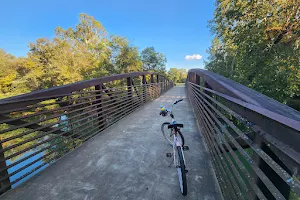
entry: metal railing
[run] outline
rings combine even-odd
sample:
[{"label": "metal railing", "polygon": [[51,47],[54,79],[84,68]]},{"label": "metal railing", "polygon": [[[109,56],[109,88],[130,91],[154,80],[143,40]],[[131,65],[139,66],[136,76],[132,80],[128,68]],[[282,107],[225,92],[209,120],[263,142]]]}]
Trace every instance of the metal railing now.
[{"label": "metal railing", "polygon": [[0,194],[5,192],[51,164],[56,160],[113,124],[134,111],[148,102],[156,98],[173,86],[173,83],[168,81],[168,79],[158,74],[149,72],[137,72],[125,74],[117,75],[90,80],[30,93],[6,99],[0,100]]},{"label": "metal railing", "polygon": [[189,71],[187,82],[187,92],[195,113],[199,126],[204,137],[212,159],[214,168],[224,199],[300,199],[300,191],[300,113],[286,106],[235,82],[208,71],[198,69],[194,69]]}]

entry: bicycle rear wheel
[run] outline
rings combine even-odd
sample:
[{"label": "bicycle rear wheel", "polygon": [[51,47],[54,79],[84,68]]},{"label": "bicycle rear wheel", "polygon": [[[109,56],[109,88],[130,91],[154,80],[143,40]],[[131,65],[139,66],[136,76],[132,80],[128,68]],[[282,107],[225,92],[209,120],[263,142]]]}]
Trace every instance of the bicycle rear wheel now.
[{"label": "bicycle rear wheel", "polygon": [[182,195],[185,196],[187,195],[187,189],[186,174],[185,165],[183,155],[182,148],[178,146],[177,145],[178,158],[178,162],[176,167],[178,175],[179,183]]},{"label": "bicycle rear wheel", "polygon": [[[164,122],[161,126],[161,130],[163,135],[168,142],[173,146],[174,141],[173,132],[172,134],[172,129],[168,129],[168,125],[170,125],[170,123],[168,122]],[[185,142],[184,139],[184,138],[181,132],[179,130],[177,131],[178,135],[177,135],[179,142],[180,140],[183,147]]]}]

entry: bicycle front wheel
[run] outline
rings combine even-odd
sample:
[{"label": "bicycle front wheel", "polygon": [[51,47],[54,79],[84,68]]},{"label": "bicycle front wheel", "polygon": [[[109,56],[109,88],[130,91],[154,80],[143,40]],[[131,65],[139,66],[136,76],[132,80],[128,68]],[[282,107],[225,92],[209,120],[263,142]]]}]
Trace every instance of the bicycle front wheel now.
[{"label": "bicycle front wheel", "polygon": [[[170,125],[170,123],[168,122],[164,122],[161,126],[161,130],[163,135],[168,142],[173,146],[174,141],[173,132],[172,134],[172,129],[168,129],[168,125]],[[183,147],[184,145],[184,138],[181,132],[178,129],[177,133],[178,133],[177,135],[178,139],[182,145]]]},{"label": "bicycle front wheel", "polygon": [[178,175],[179,183],[182,195],[185,196],[187,195],[187,188],[186,175],[185,162],[183,156],[183,152],[181,147],[177,146],[178,158],[178,165],[176,166]]}]

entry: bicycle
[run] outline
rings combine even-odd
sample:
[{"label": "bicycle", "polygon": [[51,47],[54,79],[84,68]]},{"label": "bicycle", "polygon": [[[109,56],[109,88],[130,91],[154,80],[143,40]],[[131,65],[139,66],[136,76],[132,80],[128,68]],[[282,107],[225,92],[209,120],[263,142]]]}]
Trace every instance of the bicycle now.
[{"label": "bicycle", "polygon": [[[167,109],[163,106],[161,106],[161,110],[160,114],[164,117],[169,113],[172,120],[170,124],[170,122],[164,122],[161,126],[161,130],[164,136],[168,142],[172,145],[173,149],[173,153],[167,153],[166,155],[167,157],[171,157],[173,156],[172,162],[170,163],[169,168],[174,162],[174,165],[177,170],[178,177],[179,179],[179,183],[182,195],[185,196],[187,195],[187,187],[186,174],[189,170],[186,170],[186,164],[183,152],[184,151],[189,149],[188,146],[184,146],[184,138],[179,128],[183,128],[183,124],[179,124],[175,122],[174,115],[172,112],[173,106],[182,101],[184,99],[179,99],[173,103],[170,109]],[[167,126],[170,130],[170,134],[168,136],[164,130],[164,128]],[[179,158],[176,158],[176,151],[177,153],[177,157]],[[172,138],[173,140],[170,139]]]}]

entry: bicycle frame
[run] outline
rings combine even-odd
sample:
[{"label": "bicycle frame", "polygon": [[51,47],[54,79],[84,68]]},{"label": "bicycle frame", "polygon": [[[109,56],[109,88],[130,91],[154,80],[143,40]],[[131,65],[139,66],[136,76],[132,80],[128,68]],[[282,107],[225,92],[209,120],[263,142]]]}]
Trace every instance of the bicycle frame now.
[{"label": "bicycle frame", "polygon": [[[183,152],[184,150],[188,150],[188,146],[183,146],[184,144],[184,138],[179,128],[183,128],[183,124],[177,124],[174,118],[175,118],[172,112],[173,106],[179,102],[183,100],[184,99],[180,99],[173,103],[171,107],[167,110],[166,108],[161,106],[161,110],[160,115],[165,116],[169,113],[171,118],[171,123],[167,122],[163,123],[161,127],[162,132],[164,136],[171,144],[173,148],[173,152],[171,155],[171,153],[167,153],[167,157],[171,157],[173,153],[173,155],[173,159],[169,166],[170,167],[173,161],[173,163],[178,173],[178,177],[181,191],[184,196],[188,195],[187,194],[187,189],[186,174],[188,171],[186,170],[186,166],[185,157]],[[171,131],[169,136],[167,136],[167,132],[164,131],[164,128],[167,124],[169,130]],[[172,137],[173,134],[173,143],[171,138]]]},{"label": "bicycle frame", "polygon": [[[171,130],[171,134],[173,134],[174,141],[173,144],[173,155],[175,168],[177,166],[176,163],[177,163],[176,158],[176,148],[179,146],[183,151],[182,146],[182,145],[179,141],[177,135],[177,128],[172,128]],[[172,106],[168,109],[166,109],[166,112],[170,114],[171,120],[171,124],[175,124],[176,122],[174,118],[174,116],[172,112],[173,106],[179,102],[183,100],[181,99],[172,104]],[[185,160],[184,155],[182,152],[184,162],[185,164]]]},{"label": "bicycle frame", "polygon": [[[177,167],[176,154],[176,148],[179,146],[181,149],[182,151],[182,146],[178,139],[176,132],[176,130],[172,130],[174,129],[171,130],[175,132],[176,133],[173,133],[174,140],[173,147],[173,152],[174,166]],[[186,163],[185,160],[184,154],[182,154],[183,156],[184,163]]]}]

